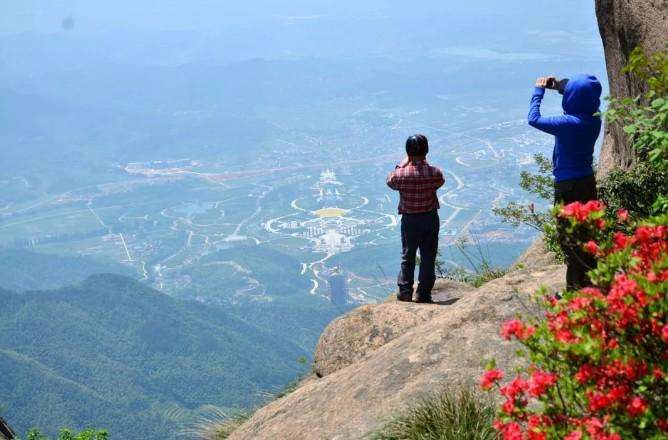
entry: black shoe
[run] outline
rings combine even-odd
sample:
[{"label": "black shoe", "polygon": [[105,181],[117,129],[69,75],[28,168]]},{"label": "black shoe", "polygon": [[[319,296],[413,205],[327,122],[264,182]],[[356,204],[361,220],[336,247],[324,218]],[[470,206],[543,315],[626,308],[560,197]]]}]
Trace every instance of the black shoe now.
[{"label": "black shoe", "polygon": [[412,302],[412,295],[406,295],[398,294],[396,298],[397,298],[398,301],[403,302]]},{"label": "black shoe", "polygon": [[433,304],[434,303],[432,299],[433,298],[416,298],[415,303],[429,304]]}]

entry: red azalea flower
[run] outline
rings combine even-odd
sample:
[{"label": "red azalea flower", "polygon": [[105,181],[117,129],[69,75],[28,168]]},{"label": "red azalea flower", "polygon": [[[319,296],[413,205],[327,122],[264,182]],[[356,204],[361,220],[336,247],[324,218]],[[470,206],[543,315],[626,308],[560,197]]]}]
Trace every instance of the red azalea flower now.
[{"label": "red azalea flower", "polygon": [[511,416],[515,409],[515,402],[511,399],[507,399],[502,405],[502,411]]},{"label": "red azalea flower", "polygon": [[528,417],[527,422],[527,432],[528,440],[547,440],[547,434],[542,430],[547,426],[551,425],[551,420],[547,417],[533,414]]},{"label": "red azalea flower", "polygon": [[655,367],[652,372],[653,377],[657,380],[661,380],[664,376],[664,372],[659,367]]},{"label": "red azalea flower", "polygon": [[600,230],[604,230],[607,224],[606,223],[604,219],[596,219],[595,223],[596,227]]},{"label": "red azalea flower", "polygon": [[589,409],[595,412],[606,408],[612,404],[610,398],[606,395],[602,393],[598,392],[590,392],[588,396],[589,404]]},{"label": "red azalea flower", "polygon": [[612,338],[606,343],[605,347],[608,349],[613,349],[618,347],[619,345],[619,341],[616,339]]},{"label": "red azalea flower", "polygon": [[583,384],[589,381],[594,376],[595,368],[589,364],[585,364],[580,367],[578,371],[574,376],[577,381]]},{"label": "red azalea flower", "polygon": [[648,405],[641,397],[635,396],[631,400],[627,407],[627,412],[633,417],[639,416],[646,412]]},{"label": "red azalea flower", "polygon": [[604,424],[602,420],[596,417],[592,417],[587,419],[584,424],[589,435],[595,438],[599,438],[598,436],[603,433],[604,428]]},{"label": "red azalea flower", "polygon": [[529,381],[529,394],[533,396],[533,397],[537,397],[545,393],[549,387],[553,386],[557,382],[557,378],[556,374],[546,372],[541,370],[537,370],[533,372],[533,373]]},{"label": "red azalea flower", "polygon": [[630,392],[629,387],[625,385],[621,385],[613,388],[608,392],[607,396],[611,404],[614,403],[618,403],[626,399]]},{"label": "red azalea flower", "polygon": [[547,435],[543,432],[536,430],[529,430],[528,433],[528,440],[547,440]]},{"label": "red azalea flower", "polygon": [[491,388],[494,384],[503,379],[504,375],[503,371],[497,369],[493,369],[485,372],[482,377],[480,383],[481,388],[486,390]]},{"label": "red azalea flower", "polygon": [[493,427],[502,434],[504,440],[522,440],[522,430],[520,425],[516,422],[504,423],[498,420],[494,422]]},{"label": "red azalea flower", "polygon": [[524,392],[528,387],[528,383],[524,380],[518,375],[515,379],[500,389],[501,394],[505,396],[508,399],[513,400],[517,397],[524,393]]},{"label": "red azalea flower", "polygon": [[528,325],[524,328],[524,331],[520,338],[521,340],[525,340],[530,337],[535,333],[535,327]]},{"label": "red azalea flower", "polygon": [[631,242],[630,238],[625,234],[621,232],[615,232],[613,236],[614,248],[615,251],[618,251],[622,249],[627,247]]},{"label": "red azalea flower", "polygon": [[[584,204],[580,202],[574,202],[566,205],[560,210],[559,216],[563,218],[570,218],[580,223],[586,221],[593,212],[599,213],[606,207],[603,203],[597,200],[592,200]],[[596,223],[597,227],[602,228],[605,226],[605,222],[598,218]]]},{"label": "red azalea flower", "polygon": [[660,429],[665,432],[668,432],[668,420],[664,419],[657,420],[657,425],[659,428]]},{"label": "red azalea flower", "polygon": [[580,293],[584,294],[584,295],[602,299],[605,297],[599,288],[593,287],[585,287],[580,290]]},{"label": "red azalea flower", "polygon": [[[660,437],[668,431],[668,420],[656,411],[653,405],[658,388],[653,386],[664,380],[668,372],[660,367],[668,358],[663,346],[668,343],[668,318],[665,311],[668,251],[668,226],[640,226],[630,235],[609,230],[603,219],[603,203],[595,201],[565,205],[559,215],[574,223],[584,223],[576,233],[595,238],[579,242],[583,248],[605,260],[598,270],[597,287],[589,287],[565,294],[563,299],[550,298],[543,318],[538,325],[538,332],[549,331],[546,339],[538,348],[535,336],[524,344],[529,353],[526,357],[536,363],[519,370],[517,377],[500,389],[504,402],[500,413],[505,421],[495,424],[500,438],[518,440],[546,440],[551,434],[567,440],[621,440],[620,434],[643,420],[647,422],[645,429],[649,435]],[[572,382],[575,399],[585,404],[584,412],[569,414],[551,402],[552,388],[559,381],[553,371],[554,363],[576,369]],[[516,318],[504,324],[500,332],[504,338],[522,340],[534,334],[535,328]],[[620,223],[629,221],[629,213],[621,211],[616,214]],[[496,382],[493,372],[490,377],[481,381],[488,389]],[[632,392],[641,383],[648,385],[640,395]],[[530,397],[546,407],[529,405]],[[552,431],[551,426],[558,427],[558,434]],[[598,233],[596,227],[605,229]],[[532,357],[537,351],[541,356]]]},{"label": "red azalea flower", "polygon": [[574,343],[578,340],[577,339],[573,333],[569,330],[564,328],[557,330],[554,334],[556,340],[563,343]]},{"label": "red azalea flower", "polygon": [[512,319],[503,324],[501,331],[501,334],[504,339],[510,340],[513,335],[520,340],[524,340],[534,334],[535,328],[531,326],[525,326],[523,322],[517,319]]},{"label": "red azalea flower", "polygon": [[584,207],[588,212],[592,212],[596,211],[600,212],[601,211],[605,208],[605,206],[601,201],[597,200],[589,200],[584,206]]},{"label": "red azalea flower", "polygon": [[583,297],[575,297],[567,304],[567,308],[571,311],[576,311],[585,309],[590,305],[592,301],[591,298]]},{"label": "red azalea flower", "polygon": [[578,431],[573,431],[565,437],[564,436],[564,440],[581,440],[583,435],[582,432]]},{"label": "red azalea flower", "polygon": [[517,319],[513,319],[506,322],[502,325],[501,332],[502,337],[507,340],[510,340],[513,335],[520,333],[523,329],[523,323]]},{"label": "red azalea flower", "polygon": [[585,244],[585,248],[587,252],[593,255],[597,255],[598,254],[600,250],[599,246],[595,241],[591,240]]},{"label": "red azalea flower", "polygon": [[596,437],[596,440],[622,440],[622,439],[620,435],[616,433],[611,433],[613,434],[601,434]]}]

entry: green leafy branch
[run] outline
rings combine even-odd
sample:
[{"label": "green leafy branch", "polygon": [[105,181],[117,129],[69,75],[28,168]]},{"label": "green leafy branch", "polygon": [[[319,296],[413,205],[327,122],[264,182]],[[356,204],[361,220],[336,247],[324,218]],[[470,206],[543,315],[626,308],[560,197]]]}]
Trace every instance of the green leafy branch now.
[{"label": "green leafy branch", "polygon": [[[510,202],[505,206],[493,208],[494,214],[501,217],[502,221],[516,227],[527,226],[541,233],[546,247],[550,251],[554,252],[559,260],[563,262],[564,256],[558,240],[556,222],[549,209],[537,210],[535,203],[524,205],[514,202]],[[541,153],[533,155],[538,168],[538,173],[531,173],[523,170],[520,174],[520,187],[531,194],[537,196],[539,200],[551,201],[553,196],[553,189],[554,181],[552,175],[552,161]]]},{"label": "green leafy branch", "polygon": [[621,124],[640,160],[647,160],[660,169],[668,170],[668,58],[664,52],[660,51],[648,56],[639,48],[635,48],[631,54],[627,65],[622,72],[630,75],[633,79],[647,84],[647,92],[632,98],[610,98],[610,106],[605,115],[608,122]]}]

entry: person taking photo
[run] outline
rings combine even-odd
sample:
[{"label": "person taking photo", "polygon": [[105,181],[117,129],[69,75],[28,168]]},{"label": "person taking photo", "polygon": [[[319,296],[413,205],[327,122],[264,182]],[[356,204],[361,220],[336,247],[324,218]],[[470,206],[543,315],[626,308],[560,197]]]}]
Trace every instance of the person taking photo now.
[{"label": "person taking photo", "polygon": [[[596,183],[593,166],[594,147],[601,130],[602,123],[599,113],[602,86],[595,76],[587,74],[579,74],[567,79],[559,80],[552,76],[538,78],[531,99],[528,121],[529,125],[554,136],[555,142],[552,158],[554,181],[554,204],[567,204],[578,201],[583,203],[597,198]],[[569,290],[575,290],[591,284],[586,273],[597,264],[594,258],[574,244],[565,233],[563,222],[558,222],[559,241],[566,257],[567,271],[567,286]],[[542,117],[540,108],[546,89],[556,90],[563,95],[562,102],[563,115]]]},{"label": "person taking photo", "polygon": [[435,264],[438,248],[438,239],[440,223],[437,211],[440,207],[436,191],[446,182],[440,169],[427,163],[426,156],[429,150],[428,141],[424,135],[417,134],[408,138],[406,142],[406,159],[391,172],[387,178],[387,184],[391,189],[399,191],[400,197],[398,212],[402,215],[401,224],[402,257],[398,281],[399,292],[396,298],[400,301],[412,301],[417,249],[420,253],[420,264],[415,303],[432,303],[431,292],[435,282]]}]

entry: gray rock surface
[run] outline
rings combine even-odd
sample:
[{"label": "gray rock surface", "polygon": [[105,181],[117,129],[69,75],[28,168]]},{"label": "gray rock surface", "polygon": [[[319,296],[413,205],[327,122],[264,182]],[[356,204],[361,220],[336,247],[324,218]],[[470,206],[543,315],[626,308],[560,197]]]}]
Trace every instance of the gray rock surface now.
[{"label": "gray rock surface", "polygon": [[[544,284],[551,292],[563,288],[564,268],[556,264],[538,269],[530,267],[512,272],[477,289],[468,290],[455,302],[448,305],[414,305],[403,303],[386,303],[369,307],[378,309],[362,313],[388,323],[382,315],[384,310],[410,324],[405,326],[403,335],[394,334],[381,345],[376,342],[348,357],[323,378],[310,380],[294,392],[260,409],[229,438],[235,440],[297,440],[346,440],[359,439],[380,426],[383,422],[421,396],[440,387],[477,381],[488,359],[495,358],[501,367],[508,368],[520,362],[514,353],[515,345],[500,339],[499,328],[503,322],[528,309],[529,296]],[[362,335],[362,329],[384,328],[362,323],[360,334],[351,337],[363,345],[374,338]],[[354,320],[362,322],[367,319],[353,313],[347,316]],[[346,339],[341,336],[326,342],[331,345]],[[407,308],[406,313],[397,310],[402,307]],[[346,324],[339,323],[340,328],[346,328]]]},{"label": "gray rock surface", "polygon": [[[361,306],[334,320],[325,330],[319,339],[314,358],[313,370],[317,376],[323,377],[362,359],[366,358],[378,348],[415,327],[431,319],[440,310],[432,305],[403,303],[397,301],[393,294],[390,300],[382,304]],[[455,301],[471,289],[463,284],[443,279],[438,279],[435,288],[434,301],[447,304]]]},{"label": "gray rock surface", "polygon": [[558,263],[555,253],[547,250],[542,239],[538,239],[533,242],[517,260],[514,266],[517,268],[539,268],[553,265]]}]

